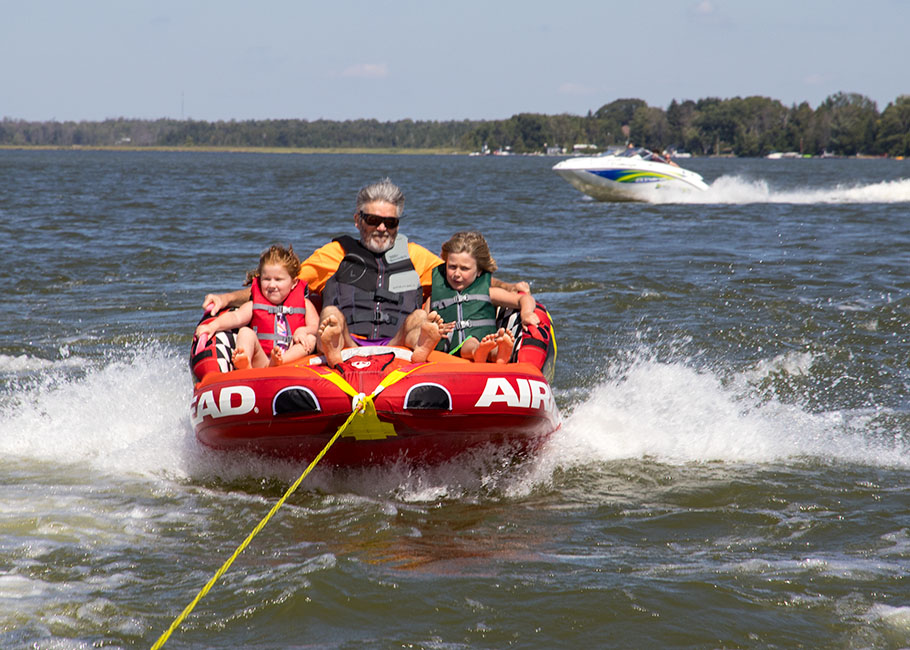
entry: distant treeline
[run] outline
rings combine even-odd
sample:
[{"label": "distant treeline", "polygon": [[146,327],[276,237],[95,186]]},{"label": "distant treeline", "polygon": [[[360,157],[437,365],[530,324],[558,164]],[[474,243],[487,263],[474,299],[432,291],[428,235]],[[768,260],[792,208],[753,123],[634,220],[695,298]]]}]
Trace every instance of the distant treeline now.
[{"label": "distant treeline", "polygon": [[6,118],[0,121],[0,145],[25,146],[91,146],[242,147],[324,149],[433,149],[468,151],[510,149],[517,154],[559,149],[572,150],[575,145],[593,145],[600,150],[629,142],[653,149],[675,148],[698,155],[729,154],[740,156],[762,156],[774,151],[794,151],[807,154],[910,156],[910,95],[902,95],[880,112],[875,102],[857,93],[836,93],[813,110],[808,103],[786,107],[780,101],[762,97],[673,101],[666,110],[649,106],[641,99],[618,99],[584,116],[522,113],[505,120],[476,121],[350,120],[346,121],[281,119],[275,120],[224,121],[111,119],[100,122],[30,122]]}]

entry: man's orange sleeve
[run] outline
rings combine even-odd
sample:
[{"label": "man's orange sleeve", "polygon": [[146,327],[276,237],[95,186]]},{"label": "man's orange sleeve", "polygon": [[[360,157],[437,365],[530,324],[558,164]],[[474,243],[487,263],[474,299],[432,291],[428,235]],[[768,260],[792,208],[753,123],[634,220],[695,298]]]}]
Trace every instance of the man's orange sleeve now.
[{"label": "man's orange sleeve", "polygon": [[312,253],[307,259],[303,261],[298,275],[299,279],[307,283],[311,291],[321,292],[329,278],[334,274],[344,257],[344,250],[339,243],[333,241],[321,247]]},{"label": "man's orange sleeve", "polygon": [[432,269],[443,263],[442,259],[425,248],[417,244],[409,242],[409,254],[416,270],[420,277],[421,286],[427,287],[432,286]]}]

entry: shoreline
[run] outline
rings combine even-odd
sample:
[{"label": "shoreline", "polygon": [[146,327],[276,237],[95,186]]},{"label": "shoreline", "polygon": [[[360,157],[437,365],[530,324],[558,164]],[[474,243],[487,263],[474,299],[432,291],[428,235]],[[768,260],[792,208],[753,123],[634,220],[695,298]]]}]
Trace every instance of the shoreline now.
[{"label": "shoreline", "polygon": [[469,155],[469,151],[445,148],[322,148],[270,147],[170,146],[150,145],[146,146],[132,145],[72,145],[68,146],[50,145],[0,145],[0,150],[43,151],[105,151],[128,152],[167,152],[182,153],[186,152],[223,153],[295,154],[301,155],[318,154],[381,154],[404,155]]},{"label": "shoreline", "polygon": [[[0,145],[0,151],[90,151],[113,152],[159,152],[182,153],[230,153],[280,155],[370,155],[446,155],[477,156],[476,152],[446,148],[340,148],[264,147],[203,146],[119,145]],[[871,159],[876,160],[887,159],[901,161],[908,159],[902,156],[856,154],[852,156],[799,156],[799,159]],[[508,154],[508,157],[577,157],[585,154],[569,154],[521,153],[523,154]],[[713,154],[702,156],[692,156],[696,159],[741,158],[752,158],[745,156],[737,156],[730,154]],[[758,156],[757,158],[768,158],[768,156]]]}]

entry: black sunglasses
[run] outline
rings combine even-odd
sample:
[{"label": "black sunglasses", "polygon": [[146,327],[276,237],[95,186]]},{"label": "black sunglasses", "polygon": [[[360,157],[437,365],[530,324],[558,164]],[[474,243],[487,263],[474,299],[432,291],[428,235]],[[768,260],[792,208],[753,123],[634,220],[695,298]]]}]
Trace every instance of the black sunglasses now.
[{"label": "black sunglasses", "polygon": [[368,225],[372,227],[377,227],[381,224],[383,224],[390,230],[398,227],[400,219],[397,217],[386,217],[367,213],[362,210],[358,212],[359,217]]}]

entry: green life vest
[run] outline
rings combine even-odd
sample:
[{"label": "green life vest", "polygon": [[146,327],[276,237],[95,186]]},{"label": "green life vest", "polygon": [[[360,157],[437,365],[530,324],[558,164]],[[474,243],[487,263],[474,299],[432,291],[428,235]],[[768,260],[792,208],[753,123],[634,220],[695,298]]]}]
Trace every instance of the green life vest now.
[{"label": "green life vest", "polygon": [[430,308],[441,316],[446,323],[455,322],[455,329],[449,336],[441,340],[435,349],[455,354],[467,339],[473,336],[479,340],[485,335],[496,332],[496,307],[492,304],[489,293],[492,275],[484,271],[464,291],[459,292],[452,288],[446,280],[444,270],[446,265],[442,264],[432,270],[432,288]]}]

